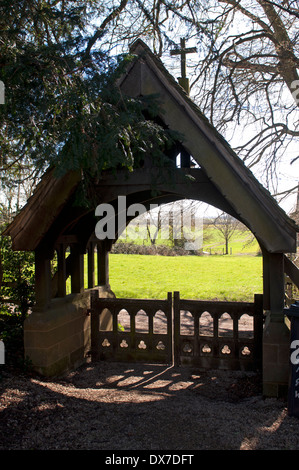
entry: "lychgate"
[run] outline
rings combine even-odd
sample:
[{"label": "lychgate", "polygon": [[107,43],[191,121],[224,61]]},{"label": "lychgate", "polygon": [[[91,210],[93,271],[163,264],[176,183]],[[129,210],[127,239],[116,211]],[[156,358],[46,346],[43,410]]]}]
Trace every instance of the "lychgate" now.
[{"label": "lychgate", "polygon": [[[141,203],[148,207],[154,203],[160,204],[184,198],[200,200],[219,208],[244,223],[254,234],[260,245],[263,256],[263,310],[266,317],[260,354],[262,362],[264,395],[278,396],[287,389],[289,366],[289,331],[283,311],[284,305],[284,276],[286,271],[296,282],[299,272],[284,255],[296,251],[296,237],[298,228],[257,180],[191,100],[187,93],[167,71],[161,62],[142,41],[138,40],[132,46],[130,52],[134,57],[120,78],[117,84],[122,93],[131,96],[158,96],[161,107],[159,122],[182,137],[166,155],[172,164],[166,168],[156,168],[148,156],[142,167],[136,168],[129,175],[122,170],[112,173],[107,170],[94,188],[97,199],[96,204],[107,203],[115,205],[119,196],[126,196],[127,204]],[[81,176],[80,171],[72,171],[61,178],[56,178],[54,170],[49,170],[43,177],[34,194],[6,231],[5,235],[11,236],[14,250],[30,250],[35,252],[36,288],[36,307],[25,323],[25,353],[31,360],[36,370],[45,375],[55,375],[83,363],[90,348],[90,294],[96,287],[100,297],[114,298],[109,283],[109,253],[114,240],[98,240],[95,235],[95,210],[77,207],[74,203]],[[84,287],[83,266],[86,252],[88,261],[88,285]],[[57,255],[58,268],[55,274],[51,274],[51,260]],[[71,294],[66,295],[66,279],[71,277]],[[205,349],[221,347],[215,338]],[[198,348],[199,344],[190,342],[189,347]],[[231,347],[236,349],[236,343],[231,343]],[[195,169],[191,164],[191,160],[196,163]],[[180,156],[180,165],[175,164]],[[155,193],[151,192],[154,184]]]}]

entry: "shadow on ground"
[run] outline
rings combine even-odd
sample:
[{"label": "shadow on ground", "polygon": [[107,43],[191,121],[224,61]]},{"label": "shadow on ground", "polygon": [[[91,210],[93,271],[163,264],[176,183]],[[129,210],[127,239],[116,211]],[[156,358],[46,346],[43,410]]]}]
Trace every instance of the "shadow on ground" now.
[{"label": "shadow on ground", "polygon": [[259,375],[240,372],[212,371],[202,371],[186,367],[177,368],[163,365],[90,363],[60,379],[48,380],[34,376],[17,376],[5,373],[0,386],[0,420],[1,450],[19,449],[46,450],[164,450],[222,450],[299,449],[299,424],[298,419],[287,416],[286,403],[281,400],[263,398],[261,394],[261,383]]}]

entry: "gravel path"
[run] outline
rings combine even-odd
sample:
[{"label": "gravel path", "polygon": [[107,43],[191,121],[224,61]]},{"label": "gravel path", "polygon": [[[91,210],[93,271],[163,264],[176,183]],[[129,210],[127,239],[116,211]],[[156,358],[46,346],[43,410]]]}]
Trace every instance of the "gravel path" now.
[{"label": "gravel path", "polygon": [[187,367],[178,368],[161,365],[106,363],[90,363],[60,379],[48,380],[35,376],[18,376],[4,372],[0,385],[0,450],[114,450],[182,451],[191,450],[271,450],[299,449],[299,419],[288,416],[285,400],[263,399],[260,388],[260,378],[255,374],[239,372],[213,371],[203,372]]}]

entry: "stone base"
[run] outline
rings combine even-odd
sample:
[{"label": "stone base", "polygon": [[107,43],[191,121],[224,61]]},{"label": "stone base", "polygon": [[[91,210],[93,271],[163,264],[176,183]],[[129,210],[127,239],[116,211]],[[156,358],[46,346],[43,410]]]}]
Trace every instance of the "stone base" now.
[{"label": "stone base", "polygon": [[[24,338],[25,356],[31,361],[34,371],[46,377],[60,376],[68,371],[76,368],[86,362],[90,348],[90,317],[88,311],[90,307],[90,290],[87,290],[82,293],[69,295],[64,298],[53,299],[49,308],[43,311],[34,310],[26,320],[24,324]],[[97,287],[100,293],[100,297],[114,297],[114,294],[109,290],[102,287]]]},{"label": "stone base", "polygon": [[265,324],[263,342],[263,395],[266,397],[287,398],[290,366],[290,329],[284,321],[276,322],[270,321],[269,315]]}]

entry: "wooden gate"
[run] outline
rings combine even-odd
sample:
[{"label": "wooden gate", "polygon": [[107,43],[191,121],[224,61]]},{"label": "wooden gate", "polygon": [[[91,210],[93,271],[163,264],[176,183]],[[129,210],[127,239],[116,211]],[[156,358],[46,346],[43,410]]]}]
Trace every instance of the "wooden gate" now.
[{"label": "wooden gate", "polygon": [[247,370],[261,370],[262,361],[263,308],[262,295],[255,295],[254,302],[222,302],[190,300],[180,299],[179,292],[168,293],[167,300],[99,298],[98,291],[92,291],[91,302],[91,351],[93,360],[101,360],[125,362],[147,362],[179,365],[191,365],[206,369]]},{"label": "wooden gate", "polygon": [[[173,354],[172,343],[173,334],[172,309],[172,294],[168,293],[168,300],[98,298],[98,291],[92,291],[91,304],[91,342],[92,358],[96,360],[102,360],[126,362],[138,362],[171,363]],[[158,316],[162,317],[164,325],[163,332],[157,331],[154,327],[154,323]],[[101,319],[102,315],[110,325],[110,332],[107,328],[107,324],[101,326]],[[130,320],[125,325],[123,320],[124,316],[124,311]],[[141,325],[135,323],[138,317],[142,319]]]},{"label": "wooden gate", "polygon": [[[222,302],[190,300],[180,299],[179,292],[175,292],[173,304],[174,308],[174,365],[181,365],[188,364],[207,369],[242,370],[254,371],[261,370],[262,362],[263,316],[263,295],[255,295],[254,302]],[[185,319],[188,314],[191,320],[187,324]]]}]

